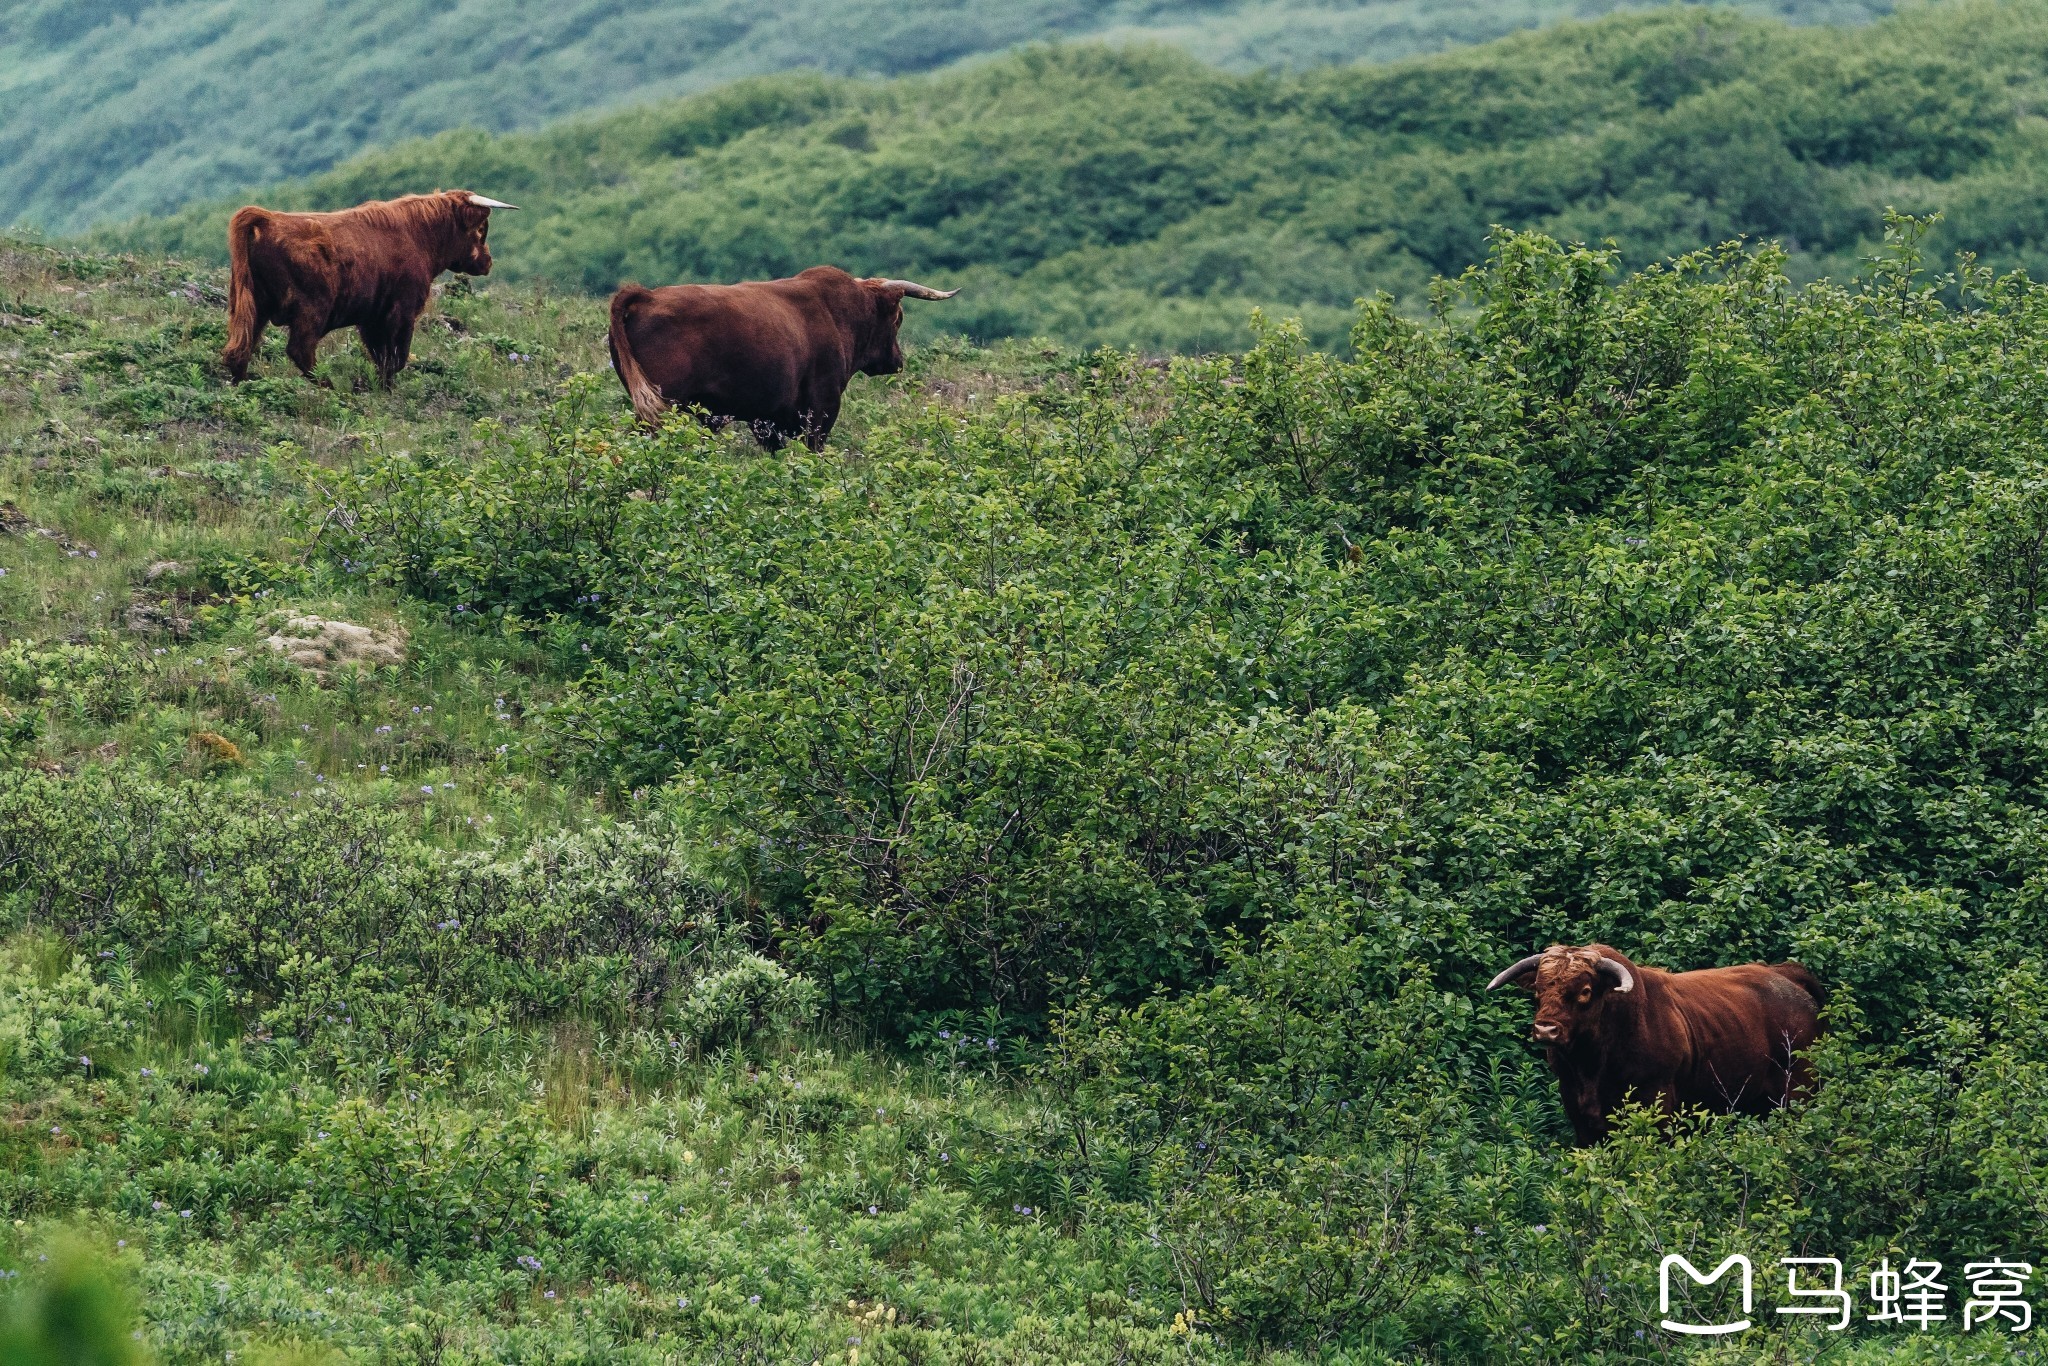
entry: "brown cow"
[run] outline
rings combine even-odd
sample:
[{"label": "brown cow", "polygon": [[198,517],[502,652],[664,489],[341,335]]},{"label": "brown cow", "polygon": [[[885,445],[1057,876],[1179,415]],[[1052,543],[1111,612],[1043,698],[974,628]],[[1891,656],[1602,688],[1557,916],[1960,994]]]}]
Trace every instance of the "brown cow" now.
[{"label": "brown cow", "polygon": [[1811,1088],[1811,1071],[1800,1053],[1819,1035],[1818,1011],[1826,992],[1812,972],[1797,963],[1752,964],[1675,973],[1637,965],[1607,945],[1556,946],[1518,961],[1491,980],[1488,991],[1510,982],[1523,984],[1538,998],[1532,1037],[1544,1045],[1579,1145],[1591,1145],[1608,1135],[1610,1116],[1630,1095],[1669,1114],[1696,1107],[1719,1113],[1763,1114]]},{"label": "brown cow", "polygon": [[486,243],[491,210],[517,207],[460,189],[370,203],[330,213],[286,213],[245,206],[230,221],[229,339],[221,360],[234,382],[242,381],[267,325],[274,322],[289,328],[288,357],[310,379],[321,339],[330,332],[354,325],[385,387],[408,362],[413,329],[436,276],[446,269],[469,275],[487,275],[493,263]]},{"label": "brown cow", "polygon": [[749,423],[763,446],[772,451],[799,435],[813,451],[821,449],[836,423],[846,386],[854,374],[889,375],[904,366],[899,337],[904,297],[942,301],[957,293],[896,279],[858,279],[835,267],[818,266],[789,279],[718,286],[686,285],[649,289],[630,283],[613,295],[609,338],[614,366],[640,420],[653,427],[669,407],[702,408],[716,430],[735,418]]}]

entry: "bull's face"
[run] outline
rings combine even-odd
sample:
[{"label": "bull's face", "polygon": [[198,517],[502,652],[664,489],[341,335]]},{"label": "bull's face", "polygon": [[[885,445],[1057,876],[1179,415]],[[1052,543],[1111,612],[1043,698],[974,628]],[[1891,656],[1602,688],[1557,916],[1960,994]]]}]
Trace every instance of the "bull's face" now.
[{"label": "bull's face", "polygon": [[490,216],[489,209],[470,207],[464,212],[456,258],[447,268],[461,274],[476,276],[488,275],[492,267],[492,258],[487,244]]},{"label": "bull's face", "polygon": [[900,331],[903,320],[902,293],[885,285],[871,290],[874,300],[875,313],[865,354],[857,368],[864,373],[875,376],[893,375],[901,372],[904,367],[904,358],[900,340]]},{"label": "bull's face", "polygon": [[859,372],[879,376],[899,373],[905,365],[900,340],[900,331],[903,320],[903,301],[906,297],[931,300],[944,300],[954,296],[959,290],[940,291],[908,279],[866,279],[858,282],[865,293],[868,305],[873,311],[862,335],[855,367]]},{"label": "bull's face", "polygon": [[1626,964],[1595,946],[1574,948],[1558,945],[1524,959],[1494,978],[1488,989],[1514,981],[1531,991],[1537,1002],[1531,1038],[1548,1047],[1567,1047],[1576,1039],[1595,1031],[1611,997],[1634,991],[1635,977]]}]

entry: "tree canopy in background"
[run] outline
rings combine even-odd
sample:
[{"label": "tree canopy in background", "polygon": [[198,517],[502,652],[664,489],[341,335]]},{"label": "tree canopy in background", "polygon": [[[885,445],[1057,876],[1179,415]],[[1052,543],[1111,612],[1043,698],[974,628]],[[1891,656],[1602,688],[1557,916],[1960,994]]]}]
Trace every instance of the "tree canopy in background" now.
[{"label": "tree canopy in background", "polygon": [[[1094,33],[1159,37],[1236,68],[1398,57],[1486,39],[1562,17],[1606,13],[1626,0],[1168,0],[533,0],[29,0],[0,7],[0,224],[20,221],[63,232],[320,172],[365,149],[462,126],[501,131],[535,127],[567,114],[701,91],[743,76],[796,68],[881,77],[925,70],[1033,40]],[[1891,9],[1890,0],[1755,0],[1747,7],[1820,22],[1861,18]]]},{"label": "tree canopy in background", "polygon": [[[622,281],[726,280],[786,274],[821,261],[968,287],[959,301],[918,312],[918,327],[1196,352],[1243,345],[1243,320],[1255,304],[1301,316],[1317,344],[1341,346],[1355,299],[1384,289],[1419,314],[1434,279],[1479,261],[1495,224],[1593,242],[1613,238],[1633,266],[1743,235],[1781,240],[1794,279],[1848,274],[1881,237],[1884,209],[1946,214],[1930,252],[1976,251],[1993,264],[2039,269],[2048,258],[2048,129],[2037,113],[2048,93],[2048,0],[1977,0],[1933,6],[1856,28],[1803,28],[1700,8],[1613,16],[1410,62],[1282,74],[1232,74],[1163,48],[1042,47],[943,74],[872,83],[791,73],[531,134],[449,133],[365,156],[265,199],[279,206],[328,207],[459,183],[526,205],[494,230],[500,274],[603,293]],[[117,231],[120,244],[220,258],[227,203]]]}]

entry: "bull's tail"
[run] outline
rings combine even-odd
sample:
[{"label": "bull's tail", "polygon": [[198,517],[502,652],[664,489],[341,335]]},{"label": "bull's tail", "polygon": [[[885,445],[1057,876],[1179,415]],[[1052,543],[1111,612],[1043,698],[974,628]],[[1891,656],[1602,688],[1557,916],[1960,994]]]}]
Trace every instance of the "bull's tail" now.
[{"label": "bull's tail", "polygon": [[652,292],[636,284],[625,284],[614,294],[610,306],[609,343],[614,367],[639,420],[650,427],[658,426],[668,406],[660,391],[647,377],[631,347],[627,326],[632,311],[645,300],[652,298]]},{"label": "bull's tail", "polygon": [[1810,996],[1816,1007],[1825,1006],[1828,998],[1827,990],[1814,973],[1799,963],[1789,961],[1784,963],[1772,965],[1770,970],[1798,986]]},{"label": "bull's tail", "polygon": [[244,207],[232,217],[228,230],[230,269],[228,300],[229,320],[228,339],[222,355],[222,363],[234,381],[239,382],[245,378],[249,362],[260,342],[264,326],[253,270],[252,251],[267,216],[260,208]]}]

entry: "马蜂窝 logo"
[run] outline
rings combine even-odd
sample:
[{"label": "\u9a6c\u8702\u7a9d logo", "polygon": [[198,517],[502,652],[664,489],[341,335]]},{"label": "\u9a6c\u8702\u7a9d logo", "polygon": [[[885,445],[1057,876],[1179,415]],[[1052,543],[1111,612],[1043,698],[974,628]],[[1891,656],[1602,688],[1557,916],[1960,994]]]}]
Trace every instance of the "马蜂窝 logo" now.
[{"label": "\u9a6c\u8702\u7a9d logo", "polygon": [[[1659,1268],[1659,1302],[1662,1329],[1687,1336],[1722,1336],[1750,1329],[1754,1297],[1752,1264],[1745,1254],[1728,1255],[1707,1274],[1682,1255],[1665,1255]],[[1869,1324],[1911,1325],[1923,1332],[1950,1321],[1950,1285],[1940,1279],[1945,1267],[1940,1261],[1909,1257],[1903,1269],[1894,1269],[1888,1256],[1869,1275]],[[1964,1264],[1963,1275],[1968,1282],[1960,1325],[1963,1332],[2002,1328],[2009,1333],[2023,1333],[2032,1328],[2032,1307],[2025,1295],[2033,1270],[2031,1263],[1992,1258]],[[1774,1310],[1778,1315],[1825,1316],[1832,1321],[1817,1325],[1830,1332],[1846,1331],[1855,1315],[1854,1293],[1845,1283],[1845,1267],[1838,1258],[1801,1256],[1778,1259],[1786,1270],[1785,1303]],[[1671,1318],[1673,1270],[1682,1271],[1695,1287],[1714,1286],[1732,1271],[1740,1272],[1730,1285],[1740,1291],[1742,1318],[1716,1323],[1694,1323]]]},{"label": "\u9a6c\u8702\u7a9d logo", "polygon": [[[1659,1273],[1659,1302],[1663,1328],[1674,1333],[1699,1336],[1717,1336],[1743,1331],[1752,1325],[1747,1315],[1751,1312],[1753,1299],[1753,1271],[1749,1259],[1741,1254],[1732,1254],[1721,1262],[1711,1273],[1703,1274],[1683,1255],[1669,1254],[1662,1260]],[[1712,1325],[1682,1323],[1671,1319],[1671,1278],[1674,1268],[1681,1269],[1696,1284],[1704,1286],[1716,1283],[1732,1268],[1739,1268],[1742,1313],[1746,1316],[1738,1320]]]}]

